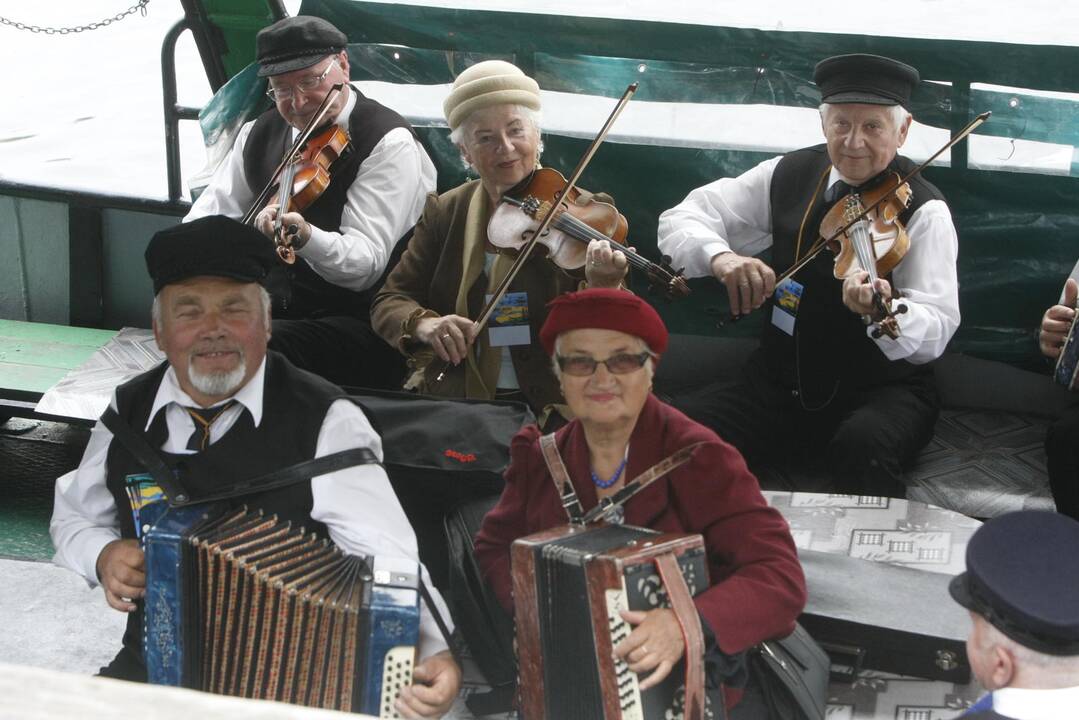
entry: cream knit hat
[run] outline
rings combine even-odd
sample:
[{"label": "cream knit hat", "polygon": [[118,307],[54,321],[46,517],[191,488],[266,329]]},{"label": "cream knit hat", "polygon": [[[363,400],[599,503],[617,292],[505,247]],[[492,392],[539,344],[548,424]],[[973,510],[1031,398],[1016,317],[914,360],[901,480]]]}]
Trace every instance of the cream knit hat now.
[{"label": "cream knit hat", "polygon": [[452,132],[474,111],[502,104],[522,105],[536,111],[540,110],[539,85],[513,64],[498,59],[478,63],[469,67],[456,78],[451,92],[443,104],[444,114]]}]

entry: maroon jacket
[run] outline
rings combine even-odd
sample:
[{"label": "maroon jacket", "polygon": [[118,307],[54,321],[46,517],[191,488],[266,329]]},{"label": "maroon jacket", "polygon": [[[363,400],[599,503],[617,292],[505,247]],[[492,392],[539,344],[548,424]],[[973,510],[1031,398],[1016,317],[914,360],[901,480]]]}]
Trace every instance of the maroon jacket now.
[{"label": "maroon jacket", "polygon": [[[711,431],[650,395],[631,436],[625,478],[632,479],[675,451],[702,440],[691,460],[636,494],[625,506],[625,524],[667,532],[698,533],[703,536],[708,556],[711,586],[695,598],[696,607],[715,635],[720,649],[729,655],[741,652],[764,640],[789,635],[806,601],[805,580],[787,523],[779,512],[768,506],[739,452]],[[487,515],[476,538],[476,556],[484,576],[505,608],[512,612],[510,546],[515,539],[567,522],[567,517],[545,465],[539,443],[540,431],[533,425],[517,433],[511,445],[511,463],[505,474],[506,486],[498,503]],[[558,447],[585,512],[599,501],[590,478],[589,454],[582,425],[576,419],[555,433]]]}]

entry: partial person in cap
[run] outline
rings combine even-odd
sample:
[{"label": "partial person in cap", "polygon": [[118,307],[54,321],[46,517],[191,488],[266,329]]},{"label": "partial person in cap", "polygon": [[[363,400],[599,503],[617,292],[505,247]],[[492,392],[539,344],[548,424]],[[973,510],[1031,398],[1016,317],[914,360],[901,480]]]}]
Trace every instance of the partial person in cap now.
[{"label": "partial person in cap", "polygon": [[[705,540],[711,586],[694,597],[706,640],[706,654],[714,679],[723,682],[728,707],[737,707],[734,718],[758,718],[766,715],[757,680],[748,676],[744,652],[761,641],[790,634],[807,598],[804,578],[787,522],[766,502],[738,450],[651,393],[655,369],[668,345],[668,332],[656,311],[640,297],[618,290],[590,289],[561,296],[554,300],[539,337],[574,419],[551,436],[584,514],[650,468],[678,452],[689,450],[689,458],[630,498],[614,520],[667,533],[700,533]],[[510,548],[515,539],[569,522],[569,516],[543,453],[540,428],[532,424],[514,436],[503,496],[483,520],[474,548],[483,576],[507,611],[513,612]],[[641,677],[643,690],[660,682],[685,653],[682,633],[672,611],[659,609],[622,615],[635,629],[614,651]],[[708,695],[717,703],[719,684],[711,684]]]},{"label": "partial person in cap", "polygon": [[966,646],[972,673],[989,693],[961,716],[973,720],[1056,720],[1079,715],[1079,554],[1079,521],[1047,511],[1020,511],[993,518],[977,530],[966,548],[966,571],[954,579],[949,587],[953,598],[970,612],[973,625]]},{"label": "partial person in cap", "polygon": [[[346,35],[322,18],[302,15],[283,19],[261,30],[255,38],[260,77],[268,78],[267,93],[274,106],[240,128],[231,150],[216,171],[207,188],[196,199],[185,222],[216,213],[240,220],[248,211],[295,140],[335,85],[343,87],[331,104],[320,127],[339,126],[350,135],[350,148],[330,167],[331,183],[317,200],[301,212],[286,212],[282,219],[283,228],[295,227],[296,263],[287,268],[291,293],[274,303],[274,331],[270,347],[285,354],[294,364],[342,385],[398,389],[406,370],[399,354],[371,331],[370,302],[404,246],[422,210],[425,196],[436,188],[436,169],[407,121],[399,114],[364,95],[349,83],[349,60]],[[271,241],[278,210],[276,196],[255,218],[254,225]]]},{"label": "partial person in cap", "polygon": [[[561,402],[557,384],[538,342],[538,332],[546,315],[546,303],[562,293],[578,289],[584,280],[589,287],[617,287],[626,274],[626,257],[603,240],[590,242],[583,275],[560,269],[537,248],[511,284],[500,316],[517,319],[511,326],[489,327],[477,336],[473,324],[491,291],[506,276],[515,254],[492,246],[487,235],[488,221],[504,193],[528,178],[538,166],[541,151],[540,124],[541,99],[537,83],[515,66],[505,61],[486,61],[470,66],[458,76],[442,107],[454,141],[464,162],[479,177],[439,196],[430,195],[409,247],[373,302],[372,321],[379,334],[408,358],[413,374],[409,385],[430,394],[452,397],[517,399],[528,402],[537,414]],[[451,365],[440,380],[436,379],[447,364]]]},{"label": "partial person in cap", "polygon": [[[258,230],[222,216],[210,216],[158,232],[147,246],[146,261],[155,292],[152,310],[154,336],[167,361],[117,387],[107,412],[155,449],[168,467],[180,468],[192,500],[309,460],[352,448],[368,448],[381,460],[381,442],[361,408],[327,380],[298,368],[266,345],[271,336],[269,292],[281,270],[275,251]],[[164,498],[135,453],[100,420],[95,426],[79,468],[57,479],[50,533],[56,550],[54,562],[83,576],[91,586],[102,585],[108,605],[130,615],[122,649],[110,665],[101,669],[102,676],[137,681],[147,680],[142,651],[142,601],[145,591],[144,558],[134,517],[143,503]],[[417,540],[381,465],[371,464],[350,467],[282,488],[252,492],[236,500],[329,539],[349,554],[385,555],[418,561]],[[447,710],[457,692],[461,675],[427,606],[422,609],[416,685],[402,692],[401,708],[406,717],[436,716]],[[437,608],[447,617],[444,603],[432,587]]]},{"label": "partial person in cap", "polygon": [[[906,228],[911,248],[892,272],[874,284],[887,303],[898,292],[907,311],[898,315],[899,338],[875,337],[867,322],[880,319],[872,303],[872,289],[864,271],[844,281],[834,278],[834,254],[826,250],[778,287],[775,278],[820,246],[820,224],[828,210],[852,192],[863,192],[916,167],[899,153],[912,126],[911,94],[920,79],[917,70],[899,61],[872,55],[844,55],[819,61],[813,74],[821,95],[820,117],[824,143],[762,162],[738,177],[721,179],[690,192],[682,203],[660,215],[658,245],[688,277],[714,276],[726,289],[732,313],[738,316],[763,307],[761,344],[738,378],[725,378],[674,399],[676,405],[738,447],[767,486],[904,497],[903,471],[931,437],[940,406],[932,367],[959,325],[956,266],[957,235],[942,193],[920,175],[910,179],[911,203],[897,218]],[[756,256],[769,249],[767,260]]]}]

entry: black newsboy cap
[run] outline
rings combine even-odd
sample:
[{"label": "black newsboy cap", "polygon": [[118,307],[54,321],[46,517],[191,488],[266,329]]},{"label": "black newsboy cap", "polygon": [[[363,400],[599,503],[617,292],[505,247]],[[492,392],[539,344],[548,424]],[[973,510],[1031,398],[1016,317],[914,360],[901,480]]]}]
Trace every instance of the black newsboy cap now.
[{"label": "black newsboy cap", "polygon": [[145,252],[146,265],[153,282],[154,294],[159,293],[164,286],[196,276],[213,276],[229,278],[245,282],[256,282],[279,295],[284,288],[285,276],[272,242],[255,228],[221,215],[212,215],[161,230],[153,236]]},{"label": "black newsboy cap", "polygon": [[951,595],[962,606],[981,615],[1003,633],[1023,646],[1042,653],[1061,656],[1079,655],[1079,522],[1060,514],[1047,511],[1020,511],[1003,515],[988,521],[976,531],[967,547],[966,556],[967,571],[953,579],[949,588]]},{"label": "black newsboy cap", "polygon": [[315,16],[301,15],[282,19],[258,32],[256,39],[257,58],[260,64],[259,77],[273,76],[310,67],[329,55],[338,53],[346,47],[348,42],[346,35],[329,22]]},{"label": "black newsboy cap", "polygon": [[850,54],[827,58],[819,62],[814,68],[814,80],[820,90],[822,102],[838,104],[843,103],[858,103],[882,105],[901,105],[909,109],[910,98],[914,87],[918,84],[920,77],[916,69],[904,63],[885,57],[868,54]]}]

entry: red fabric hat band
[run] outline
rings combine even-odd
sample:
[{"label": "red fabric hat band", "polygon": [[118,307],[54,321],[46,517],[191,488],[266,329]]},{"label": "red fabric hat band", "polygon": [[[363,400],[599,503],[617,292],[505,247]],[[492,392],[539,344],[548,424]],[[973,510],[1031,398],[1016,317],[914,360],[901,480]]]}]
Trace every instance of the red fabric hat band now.
[{"label": "red fabric hat band", "polygon": [[605,329],[619,331],[642,339],[654,353],[661,354],[665,352],[668,342],[668,332],[661,318],[652,306],[632,293],[615,289],[589,289],[562,295],[548,304],[549,313],[540,332],[540,340],[548,355],[554,354],[555,339],[562,333],[577,329]]}]

